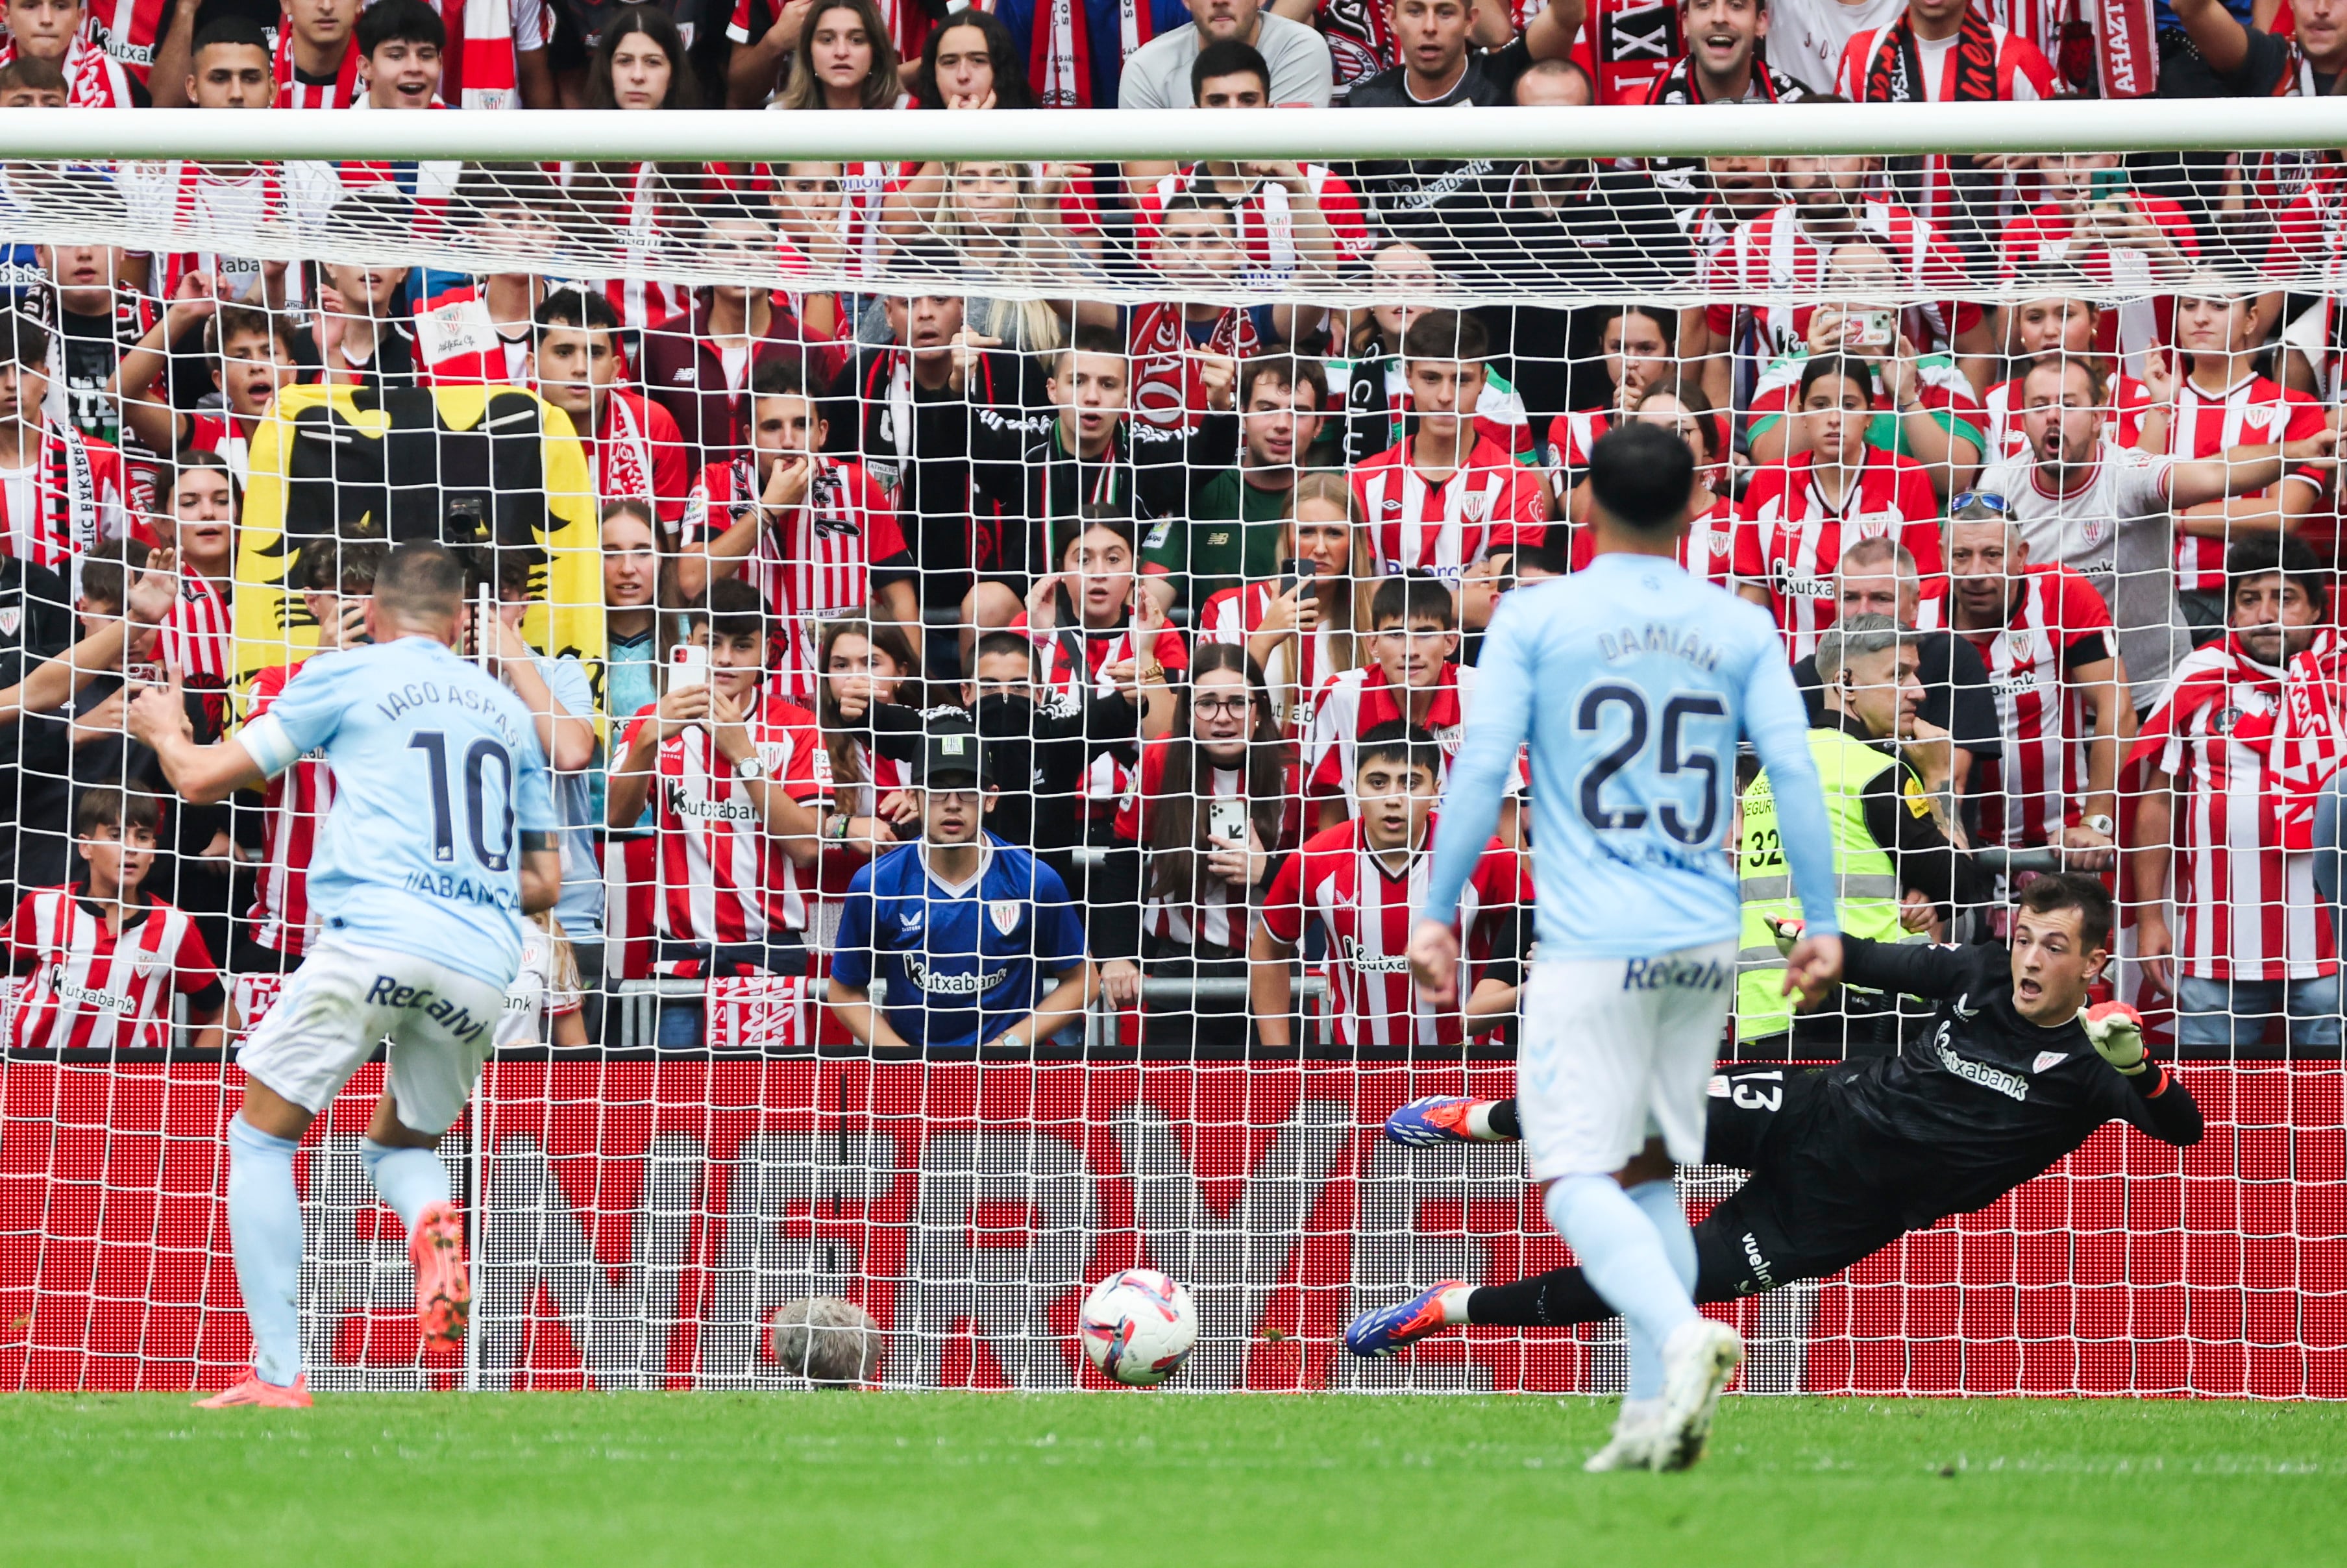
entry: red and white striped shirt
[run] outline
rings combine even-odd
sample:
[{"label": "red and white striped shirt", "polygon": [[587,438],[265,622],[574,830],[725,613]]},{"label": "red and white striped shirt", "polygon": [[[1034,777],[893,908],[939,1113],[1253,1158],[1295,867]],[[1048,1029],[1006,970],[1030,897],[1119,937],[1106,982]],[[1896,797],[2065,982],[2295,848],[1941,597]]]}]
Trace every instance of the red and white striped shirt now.
[{"label": "red and white striped shirt", "polygon": [[2198,650],[2178,665],[2168,701],[2145,723],[2147,737],[2165,733],[2157,767],[2175,779],[2173,898],[2180,924],[2175,946],[2179,972],[2195,978],[2250,981],[2310,979],[2336,972],[2336,948],[2326,901],[2316,894],[2312,853],[2288,851],[2275,803],[2287,793],[2273,753],[2283,724],[2281,672],[2256,665],[2229,639]]},{"label": "red and white striped shirt", "polygon": [[159,625],[159,656],[167,667],[177,666],[181,671],[186,691],[202,693],[216,729],[226,722],[226,693],[234,672],[233,630],[229,603],[215,582],[188,574],[182,578],[179,600]]},{"label": "red and white striped shirt", "polygon": [[1838,507],[1827,501],[1814,476],[1810,453],[1758,471],[1739,508],[1733,574],[1737,579],[1767,585],[1791,659],[1797,661],[1815,651],[1818,635],[1836,619],[1840,562],[1847,548],[1862,538],[1892,537],[1912,555],[1919,574],[1927,583],[1943,573],[1939,503],[1922,464],[1869,446],[1859,477]]},{"label": "red and white striped shirt", "polygon": [[[775,837],[764,831],[748,785],[713,748],[707,728],[695,726],[660,743],[651,794],[657,848],[652,924],[657,936],[671,942],[712,946],[752,945],[805,929],[812,874],[796,867]],[[753,747],[767,774],[794,801],[814,801],[828,794],[831,769],[812,713],[796,705],[764,694],[751,724]],[[630,721],[614,757],[623,759],[641,726],[657,723],[656,704],[647,704]]]},{"label": "red and white striped shirt", "polygon": [[[1734,501],[1720,495],[1705,513],[1693,518],[1688,531],[1677,540],[1676,556],[1679,566],[1721,588],[1733,588],[1736,579],[1734,554],[1737,534]],[[1595,558],[1594,529],[1587,525],[1573,526],[1569,548],[1568,570],[1577,571],[1586,569]]]},{"label": "red and white striped shirt", "polygon": [[[253,941],[265,948],[298,956],[307,950],[311,920],[305,884],[320,831],[331,809],[336,787],[323,752],[314,752],[296,761],[291,768],[269,781],[263,793],[263,859],[256,882],[254,901],[248,913]],[[303,661],[261,670],[252,683],[249,718],[264,713],[302,665]]]},{"label": "red and white striped shirt", "polygon": [[[1956,631],[1973,644],[1986,667],[2000,721],[2003,751],[1997,767],[1975,771],[1965,792],[1980,803],[1982,839],[2011,847],[2038,846],[2056,842],[2064,828],[2081,820],[2078,794],[2086,786],[2086,716],[2073,679],[2080,668],[2116,658],[2116,638],[2108,609],[2086,577],[2065,567],[2046,564],[2025,569],[2008,625],[1993,630]],[[1924,589],[1917,617],[1920,630],[1952,629],[1948,584],[1942,579]]]},{"label": "red and white striped shirt", "polygon": [[[1706,261],[1703,290],[1716,296],[1776,296],[1775,302],[1745,306],[1717,302],[1706,306],[1707,324],[1721,338],[1734,338],[1738,311],[1748,311],[1759,333],[1758,357],[1769,360],[1805,347],[1798,323],[1806,322],[1809,306],[1797,305],[1791,296],[1814,295],[1823,285],[1830,246],[1820,245],[1800,222],[1799,207],[1788,204],[1735,228]],[[1963,289],[1966,282],[1963,258],[1933,224],[1888,200],[1870,200],[1860,205],[1854,240],[1875,243],[1889,252],[1898,274],[1898,292],[1919,301],[1901,312],[1901,329],[1922,354],[1952,352],[1954,339],[1981,322],[1981,308],[1970,301],[1928,298],[1930,291]]]},{"label": "red and white striped shirt", "polygon": [[[1257,179],[1245,195],[1229,201],[1246,262],[1234,280],[1246,289],[1278,287],[1292,279],[1302,261],[1296,241],[1295,195],[1277,179]],[[1341,266],[1366,260],[1371,250],[1365,210],[1349,183],[1323,164],[1303,164],[1302,172],[1335,243],[1334,255],[1325,259]],[[1165,206],[1176,196],[1197,190],[1210,201],[1226,200],[1214,188],[1203,165],[1191,164],[1165,176],[1140,198],[1133,215],[1133,241],[1145,256],[1154,247]]]},{"label": "red and white striped shirt", "polygon": [[[2185,459],[2217,457],[2234,446],[2302,440],[2321,429],[2325,422],[2322,405],[2306,394],[2286,389],[2264,376],[2250,374],[2221,391],[2209,393],[2188,376],[2179,381],[2171,415],[2168,451]],[[2188,589],[2221,589],[2226,585],[2223,564],[2228,538],[2188,536],[2179,528],[2176,545],[2179,587]],[[2321,488],[2323,477],[2307,469],[2305,478]]]},{"label": "red and white striped shirt", "polygon": [[[2028,456],[2029,446],[2024,424],[2023,378],[2015,377],[1990,388],[1982,400],[1986,424],[1984,435],[1989,446],[1983,458],[1983,464]],[[2105,424],[2106,438],[2121,446],[2134,446],[2152,402],[2147,385],[2131,376],[2120,374],[2109,382]]]},{"label": "red and white striped shirt", "polygon": [[1424,569],[1456,584],[1468,566],[1494,551],[1544,539],[1548,518],[1548,500],[1538,472],[1513,462],[1508,452],[1479,436],[1464,464],[1439,481],[1428,477],[1410,461],[1416,438],[1409,438],[1353,468],[1351,485],[1358,514],[1369,527],[1381,575]]},{"label": "red and white striped shirt", "polygon": [[[779,621],[780,654],[773,688],[794,703],[811,704],[817,688],[819,622],[864,610],[869,598],[868,569],[871,560],[890,559],[907,548],[884,493],[861,463],[817,454],[805,500],[760,530],[754,548],[737,567]],[[707,542],[733,524],[736,509],[755,507],[761,486],[751,457],[706,465],[685,506],[680,537],[685,548]]]},{"label": "red and white striped shirt", "polygon": [[[1305,748],[1303,764],[1307,795],[1316,799],[1344,798],[1348,815],[1357,815],[1356,752],[1358,737],[1380,724],[1407,719],[1409,692],[1399,692],[1387,680],[1383,666],[1375,663],[1333,675],[1317,695],[1314,724]],[[1448,767],[1462,742],[1465,724],[1472,708],[1478,671],[1472,665],[1443,664],[1421,727],[1434,738],[1441,753],[1443,776],[1437,784],[1447,784]],[[1512,791],[1522,784],[1521,765],[1511,780]]]},{"label": "red and white striped shirt", "polygon": [[663,231],[686,227],[692,190],[679,190],[657,163],[641,161],[630,170],[582,180],[585,165],[564,165],[564,182],[589,188],[584,199],[621,235],[623,267],[606,281],[603,291],[623,330],[649,328],[692,307],[690,286],[647,278],[646,268],[664,244]]},{"label": "red and white striped shirt", "polygon": [[[1247,941],[1249,913],[1247,892],[1204,870],[1203,854],[1196,858],[1195,899],[1178,892],[1172,899],[1158,894],[1153,871],[1144,876],[1143,925],[1145,935],[1185,948],[1203,942],[1227,951],[1243,951]],[[1174,736],[1147,741],[1142,752],[1138,788],[1119,803],[1112,827],[1118,839],[1151,850],[1153,822],[1151,804],[1165,798],[1164,777]],[[1204,842],[1208,800],[1246,800],[1245,769],[1211,766],[1201,753],[1194,759],[1204,776],[1194,776],[1191,787],[1200,845]],[[1284,776],[1281,835],[1264,848],[1276,854],[1293,846],[1300,828],[1301,802],[1291,768]]]},{"label": "red and white striped shirt", "polygon": [[[1408,948],[1415,911],[1423,906],[1432,859],[1433,822],[1430,819],[1425,838],[1397,874],[1367,848],[1363,825],[1356,819],[1316,835],[1283,862],[1266,896],[1261,919],[1273,937],[1290,946],[1301,946],[1307,924],[1317,920],[1328,934],[1327,1016],[1337,1046],[1457,1045],[1465,1036],[1460,1013],[1438,1014],[1421,1000],[1410,975]],[[1494,837],[1460,893],[1460,928],[1465,934],[1458,990],[1462,1001],[1471,986],[1474,958],[1479,948],[1488,956],[1488,937],[1476,930],[1481,919],[1531,902],[1531,890],[1517,853]]]},{"label": "red and white striped shirt", "polygon": [[86,884],[73,884],[29,892],[17,907],[6,931],[11,958],[35,966],[17,984],[9,1011],[8,1042],[15,1048],[108,1050],[164,1047],[169,1043],[169,998],[175,992],[190,996],[194,1009],[217,1008],[222,992],[217,968],[196,925],[187,913],[149,893],[137,896],[118,934],[110,930],[99,907],[85,900]]},{"label": "red and white striped shirt", "polygon": [[[1292,682],[1296,696],[1295,710],[1287,715],[1286,733],[1292,740],[1310,733],[1317,695],[1335,667],[1335,627],[1323,617],[1309,636],[1292,636],[1283,641],[1265,669],[1266,681],[1276,695]],[[1279,586],[1273,581],[1256,581],[1216,592],[1206,600],[1193,622],[1193,635],[1199,642],[1245,646],[1258,630]],[[1301,666],[1297,669],[1287,668],[1291,659]]]}]

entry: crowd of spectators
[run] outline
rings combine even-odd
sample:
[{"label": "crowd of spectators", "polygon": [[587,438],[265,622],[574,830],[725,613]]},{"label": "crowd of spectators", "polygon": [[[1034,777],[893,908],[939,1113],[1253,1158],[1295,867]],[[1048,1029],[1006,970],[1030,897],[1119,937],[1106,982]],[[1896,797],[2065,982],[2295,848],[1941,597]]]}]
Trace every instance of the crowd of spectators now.
[{"label": "crowd of spectators", "polygon": [[[469,644],[530,706],[562,790],[566,890],[512,1038],[592,1042],[624,978],[711,982],[660,1015],[659,1044],[703,1040],[725,983],[825,979],[819,1029],[880,1046],[1035,1045],[1074,1030],[1096,997],[1162,1043],[1289,1045],[1297,960],[1326,974],[1325,1031],[1342,1049],[1447,1044],[1507,1026],[1530,939],[1523,782],[1474,881],[1461,1014],[1426,1012],[1402,958],[1445,772],[1474,703],[1477,643],[1501,597],[1587,564],[1588,454],[1624,421],[1670,427],[1697,458],[1681,563],[1772,612],[1816,714],[1888,759],[1870,832],[1898,856],[1901,927],[1944,939],[1994,936],[2012,878],[1973,851],[2042,851],[2116,879],[2142,972],[2195,1043],[2247,1043],[2279,1016],[2299,1040],[2340,1040],[2332,910],[2316,890],[2318,802],[2347,753],[2332,603],[2340,528],[2332,464],[2347,343],[2329,295],[2299,292],[2341,253],[2342,166],[2330,155],[1967,157],[1176,162],[123,166],[110,199],[216,246],[169,253],[58,243],[10,248],[0,342],[0,865],[11,881],[15,1045],[154,1044],[173,990],[200,1028],[249,1025],[308,940],[303,870],[334,780],[306,760],[258,796],[205,808],[173,801],[122,715],[139,685],[175,682],[199,731],[225,733],[362,630],[382,518],[299,555],[285,618],[300,647],[256,673],[235,652],[239,527],[260,430],[289,387],[533,389],[578,438],[600,520],[604,631],[595,648],[548,655],[520,631],[545,577],[499,567]],[[359,109],[1243,108],[2031,100],[2097,92],[2094,30],[2061,8],[1946,0],[1552,0],[999,1],[990,11],[866,0],[611,5],[572,0],[177,0],[101,7],[5,0],[0,107]],[[2183,97],[2330,93],[2347,69],[2341,0],[2160,0],[2158,89]],[[336,261],[334,234],[410,221],[558,242],[589,226],[630,254],[769,261],[803,284],[773,289],[530,270],[472,275]],[[313,261],[242,256],[235,241],[283,220],[320,237]],[[912,293],[883,281],[908,262],[938,280]]]}]

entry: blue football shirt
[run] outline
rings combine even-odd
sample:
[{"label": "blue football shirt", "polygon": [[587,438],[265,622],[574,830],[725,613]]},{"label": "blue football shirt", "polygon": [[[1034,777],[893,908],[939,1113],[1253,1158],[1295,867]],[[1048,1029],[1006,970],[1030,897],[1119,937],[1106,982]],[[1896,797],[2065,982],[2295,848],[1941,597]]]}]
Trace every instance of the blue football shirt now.
[{"label": "blue football shirt", "polygon": [[1738,738],[1748,736],[1772,780],[1788,869],[1811,931],[1837,932],[1830,833],[1809,744],[1807,712],[1784,657],[1781,638],[1767,611],[1687,573],[1668,559],[1609,552],[1579,572],[1507,593],[1484,638],[1475,702],[1448,782],[1424,915],[1450,924],[1461,889],[1493,831],[1501,792],[1522,747],[1529,747],[1532,788],[1535,925],[1542,956],[1576,960],[1652,957],[1736,937],[1740,918],[1738,883],[1727,849],[1734,816]]},{"label": "blue football shirt", "polygon": [[1030,1014],[1063,972],[1084,960],[1085,949],[1081,918],[1058,874],[1030,853],[988,834],[980,870],[968,884],[948,886],[930,873],[924,845],[901,846],[856,872],[844,898],[831,973],[852,986],[869,987],[876,973],[887,983],[886,1012],[891,1026],[911,1045],[977,1046]]},{"label": "blue football shirt", "polygon": [[335,779],[335,799],[318,838],[308,878],[309,899],[326,925],[361,944],[425,957],[504,989],[518,971],[520,833],[559,830],[548,771],[529,712],[499,681],[431,638],[410,637],[309,659],[267,711],[245,725],[239,737],[258,765],[273,777],[307,753],[322,749]]}]

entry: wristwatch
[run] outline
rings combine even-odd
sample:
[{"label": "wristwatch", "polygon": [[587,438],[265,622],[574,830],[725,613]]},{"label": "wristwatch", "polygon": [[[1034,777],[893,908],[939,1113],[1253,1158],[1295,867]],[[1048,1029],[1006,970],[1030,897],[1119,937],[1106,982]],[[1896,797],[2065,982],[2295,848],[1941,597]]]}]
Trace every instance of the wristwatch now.
[{"label": "wristwatch", "polygon": [[2115,838],[2116,824],[2111,816],[2100,815],[2086,816],[2082,821],[2082,826],[2106,838]]},{"label": "wristwatch", "polygon": [[741,760],[736,765],[736,776],[744,781],[758,780],[766,777],[766,768],[760,757],[753,753]]}]

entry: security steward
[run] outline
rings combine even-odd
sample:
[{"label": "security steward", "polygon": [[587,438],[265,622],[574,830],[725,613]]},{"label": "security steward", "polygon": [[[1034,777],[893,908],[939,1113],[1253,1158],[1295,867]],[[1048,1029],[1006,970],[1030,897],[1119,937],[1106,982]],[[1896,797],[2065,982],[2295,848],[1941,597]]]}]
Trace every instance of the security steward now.
[{"label": "security steward", "polygon": [[[1861,614],[1846,617],[1821,635],[1816,656],[1825,710],[1809,736],[1834,833],[1839,917],[1844,934],[1889,944],[1943,938],[1956,902],[1976,897],[1953,807],[1949,734],[1916,718],[1922,692],[1916,641],[1887,615]],[[1742,907],[1735,1055],[1738,1061],[1831,1060],[1896,1052],[1899,1038],[1899,999],[1855,986],[1837,989],[1815,1010],[1796,1016],[1782,991],[1785,961],[1767,922],[1799,917],[1784,858],[1768,775],[1763,770],[1743,793],[1739,870]]]}]

